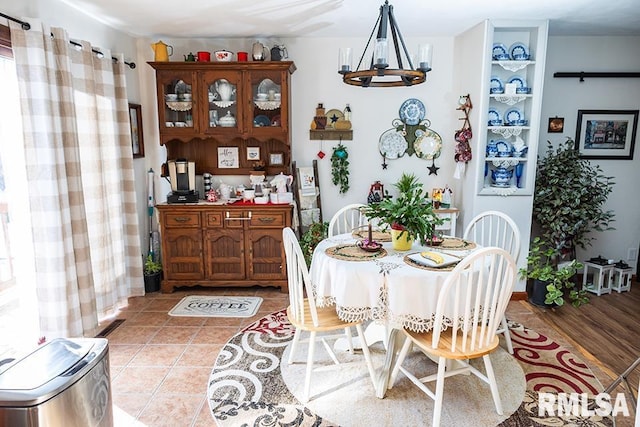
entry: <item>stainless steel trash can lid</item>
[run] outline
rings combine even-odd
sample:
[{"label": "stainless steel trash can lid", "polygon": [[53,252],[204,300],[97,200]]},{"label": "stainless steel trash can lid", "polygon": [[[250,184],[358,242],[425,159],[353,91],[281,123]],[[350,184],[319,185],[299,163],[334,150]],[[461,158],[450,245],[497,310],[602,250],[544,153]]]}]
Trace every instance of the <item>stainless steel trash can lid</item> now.
[{"label": "stainless steel trash can lid", "polygon": [[8,404],[15,397],[20,396],[19,401],[30,395],[35,398],[58,393],[77,380],[76,375],[83,369],[92,366],[92,362],[106,350],[108,341],[102,338],[86,338],[70,339],[58,338],[40,346],[31,353],[17,361],[0,374],[0,407]]}]

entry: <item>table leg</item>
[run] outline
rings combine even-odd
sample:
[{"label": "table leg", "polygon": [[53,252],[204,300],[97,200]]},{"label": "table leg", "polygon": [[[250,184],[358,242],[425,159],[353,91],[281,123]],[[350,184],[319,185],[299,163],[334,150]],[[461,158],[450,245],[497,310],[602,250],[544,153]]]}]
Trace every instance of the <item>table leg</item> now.
[{"label": "table leg", "polygon": [[390,377],[393,367],[395,364],[398,356],[397,352],[401,347],[404,335],[397,329],[393,328],[389,331],[385,361],[385,362],[379,377],[378,383],[375,385],[376,389],[376,396],[381,399],[385,397],[386,391],[388,389]]}]

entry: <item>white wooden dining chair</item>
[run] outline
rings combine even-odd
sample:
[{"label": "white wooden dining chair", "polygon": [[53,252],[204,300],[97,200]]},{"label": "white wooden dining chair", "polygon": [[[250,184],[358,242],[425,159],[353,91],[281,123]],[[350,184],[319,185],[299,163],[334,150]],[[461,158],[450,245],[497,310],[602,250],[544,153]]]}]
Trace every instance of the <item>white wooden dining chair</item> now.
[{"label": "white wooden dining chair", "polygon": [[[375,393],[375,382],[373,364],[362,326],[362,322],[345,322],[338,317],[335,307],[317,307],[313,295],[313,291],[306,263],[296,235],[291,228],[287,227],[283,229],[283,242],[285,251],[290,304],[287,309],[287,317],[295,329],[288,360],[289,365],[293,363],[297,345],[302,342],[301,337],[302,332],[309,332],[308,345],[308,350],[303,397],[305,404],[309,399],[311,373],[313,372],[315,343],[320,339],[335,365],[341,364],[327,340],[347,337],[350,353],[354,352],[351,337],[351,328],[355,326],[359,337],[362,343],[362,350]],[[342,331],[344,333],[327,335],[326,332]]]},{"label": "white wooden dining chair", "polygon": [[328,237],[351,232],[361,227],[365,227],[368,223],[368,220],[365,215],[361,212],[361,208],[365,207],[366,205],[359,203],[350,204],[340,209],[334,214],[329,223],[328,230]]},{"label": "white wooden dining chair", "polygon": [[[520,232],[513,219],[504,213],[499,211],[486,211],[474,217],[466,227],[463,235],[463,239],[475,242],[483,246],[492,246],[499,247],[509,252],[512,257],[517,264],[520,248]],[[506,318],[505,316],[502,320],[498,333],[503,334],[507,348],[510,354],[514,354],[513,346]]]},{"label": "white wooden dining chair", "polygon": [[[516,265],[510,254],[501,248],[487,247],[476,251],[462,260],[447,277],[439,294],[432,331],[426,332],[414,332],[404,328],[405,340],[390,378],[390,388],[394,383],[399,370],[434,401],[432,426],[438,426],[440,422],[444,389],[444,379],[457,374],[470,372],[489,385],[497,413],[503,415],[501,400],[489,354],[498,347],[499,341],[497,333],[516,281]],[[421,351],[437,361],[437,374],[419,378],[402,366],[409,350],[415,344]],[[469,364],[469,360],[483,357],[485,373]],[[424,384],[436,380],[435,392]],[[454,361],[448,368],[446,361]]]}]

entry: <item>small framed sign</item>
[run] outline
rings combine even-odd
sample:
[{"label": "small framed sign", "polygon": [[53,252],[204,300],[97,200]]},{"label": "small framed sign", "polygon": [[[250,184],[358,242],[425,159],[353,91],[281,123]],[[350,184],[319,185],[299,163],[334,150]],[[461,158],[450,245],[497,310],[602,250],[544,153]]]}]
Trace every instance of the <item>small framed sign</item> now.
[{"label": "small framed sign", "polygon": [[284,153],[282,152],[273,152],[275,153],[270,153],[269,160],[269,165],[275,166],[279,166],[284,165]]},{"label": "small framed sign", "polygon": [[247,147],[247,152],[246,159],[252,161],[256,161],[260,159],[260,147]]},{"label": "small framed sign", "polygon": [[239,168],[239,152],[238,147],[218,147],[218,168]]}]

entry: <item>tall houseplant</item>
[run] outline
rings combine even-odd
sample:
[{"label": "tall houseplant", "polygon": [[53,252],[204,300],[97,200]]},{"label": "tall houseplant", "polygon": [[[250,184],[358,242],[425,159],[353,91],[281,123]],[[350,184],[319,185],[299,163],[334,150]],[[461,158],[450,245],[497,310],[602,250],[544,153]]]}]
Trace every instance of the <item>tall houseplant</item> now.
[{"label": "tall houseplant", "polygon": [[595,237],[588,234],[593,230],[601,231],[611,229],[610,223],[614,221],[614,213],[603,207],[614,185],[612,177],[605,176],[599,166],[591,164],[588,160],[580,158],[579,152],[575,147],[574,141],[569,138],[555,150],[549,141],[545,156],[538,160],[533,205],[533,217],[540,227],[543,240],[554,246],[564,258],[566,254],[575,259],[575,246],[585,249]]},{"label": "tall houseplant", "polygon": [[423,189],[423,184],[419,182],[415,175],[403,173],[400,179],[394,185],[399,191],[397,198],[385,197],[380,203],[372,203],[363,208],[363,212],[369,219],[378,219],[380,224],[391,227],[392,233],[395,229],[398,239],[404,239],[407,243],[415,239],[424,242],[431,238],[437,226],[445,222],[435,212],[431,204],[427,199],[427,193]]}]

